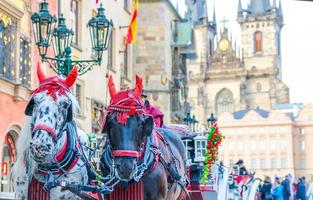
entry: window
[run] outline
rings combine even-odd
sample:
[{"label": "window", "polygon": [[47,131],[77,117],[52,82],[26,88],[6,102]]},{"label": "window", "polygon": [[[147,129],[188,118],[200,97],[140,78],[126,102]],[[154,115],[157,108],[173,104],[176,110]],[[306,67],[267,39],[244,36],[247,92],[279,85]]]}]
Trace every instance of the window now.
[{"label": "window", "polygon": [[82,97],[81,94],[82,86],[78,84],[76,86],[76,92],[75,90],[76,97],[77,101],[78,100],[79,105],[80,107],[82,103],[81,102]]},{"label": "window", "polygon": [[261,169],[265,169],[267,167],[266,163],[266,159],[265,158],[261,158],[260,161],[260,167]]},{"label": "window", "polygon": [[305,149],[305,141],[300,141],[299,144],[301,150],[304,151]]},{"label": "window", "polygon": [[79,44],[79,13],[80,15],[79,8],[79,0],[71,0],[70,9],[70,26],[74,32],[73,40],[72,42],[77,45]]},{"label": "window", "polygon": [[263,43],[262,33],[259,31],[257,31],[254,36],[255,49],[255,53],[262,52],[262,41]]},{"label": "window", "polygon": [[273,169],[277,168],[277,162],[276,158],[271,158],[271,168]]},{"label": "window", "polygon": [[261,141],[260,144],[260,149],[261,151],[265,151],[266,149],[266,142],[265,141]]},{"label": "window", "polygon": [[285,140],[281,140],[280,144],[281,142],[280,147],[282,151],[286,150],[287,145],[287,141]]},{"label": "window", "polygon": [[234,111],[234,102],[233,95],[230,90],[226,89],[222,89],[217,95],[216,100],[216,110],[218,115],[224,112],[230,112],[230,113]]},{"label": "window", "polygon": [[20,38],[20,47],[19,66],[19,72],[20,82],[25,85],[30,86],[31,82],[31,45],[29,41],[29,39],[24,38]]},{"label": "window", "polygon": [[305,159],[304,158],[300,158],[299,163],[299,168],[301,169],[305,169],[306,165]]},{"label": "window", "polygon": [[105,106],[102,103],[95,100],[92,100],[91,105],[92,111],[91,109],[92,125],[92,132],[94,133],[98,133],[102,131],[101,128],[102,125],[101,122],[102,117],[105,110]]},{"label": "window", "polygon": [[229,142],[228,146],[228,150],[231,151],[235,150],[234,149],[234,142]]},{"label": "window", "polygon": [[271,140],[270,143],[270,149],[271,151],[275,151],[277,146],[277,142],[275,140]]},{"label": "window", "polygon": [[80,109],[78,113],[80,115],[84,114],[84,85],[82,81],[80,80],[76,80],[76,84],[74,88],[73,86],[73,94],[77,101],[79,105]]},{"label": "window", "polygon": [[261,92],[262,90],[262,85],[259,83],[257,83],[256,88],[257,92]]},{"label": "window", "polygon": [[202,140],[198,141],[196,141],[196,156],[195,161],[203,161],[201,160],[205,161],[204,160],[206,149],[206,141]]},{"label": "window", "polygon": [[287,158],[281,158],[281,168],[287,168]]},{"label": "window", "polygon": [[299,128],[299,132],[300,134],[304,134],[304,128]]},{"label": "window", "polygon": [[203,103],[204,97],[204,90],[201,86],[199,89],[198,87],[198,105],[203,105],[204,101]]},{"label": "window", "polygon": [[238,149],[239,151],[243,151],[244,149],[244,142],[238,142]]},{"label": "window", "polygon": [[12,21],[9,17],[6,17],[10,20],[6,22],[0,21],[0,77],[16,82],[16,76],[15,71],[16,73],[15,64],[15,53],[16,41],[15,37],[16,37],[15,33],[16,27],[16,22]]},{"label": "window", "polygon": [[250,144],[250,150],[252,151],[256,151],[257,149],[256,141],[251,141]]},{"label": "window", "polygon": [[111,34],[109,39],[108,48],[107,53],[108,51],[108,57],[107,66],[109,69],[113,69],[114,68],[113,64],[114,52],[114,29],[112,29]]},{"label": "window", "polygon": [[127,45],[125,46],[124,57],[124,65],[123,72],[124,78],[128,78],[129,70],[129,45]]},{"label": "window", "polygon": [[256,164],[257,166],[256,160],[257,159],[253,158],[251,159],[250,160],[250,168],[252,169],[256,169]]}]

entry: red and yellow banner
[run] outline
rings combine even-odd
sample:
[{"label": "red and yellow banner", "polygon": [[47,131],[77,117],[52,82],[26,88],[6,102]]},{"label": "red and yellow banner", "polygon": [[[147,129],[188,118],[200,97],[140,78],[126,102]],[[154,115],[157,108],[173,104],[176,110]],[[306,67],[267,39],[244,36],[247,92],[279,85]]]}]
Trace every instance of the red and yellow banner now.
[{"label": "red and yellow banner", "polygon": [[133,44],[135,41],[136,40],[137,26],[138,9],[139,5],[138,0],[134,0],[133,5],[133,11],[131,16],[131,20],[127,33],[125,40],[126,44]]}]

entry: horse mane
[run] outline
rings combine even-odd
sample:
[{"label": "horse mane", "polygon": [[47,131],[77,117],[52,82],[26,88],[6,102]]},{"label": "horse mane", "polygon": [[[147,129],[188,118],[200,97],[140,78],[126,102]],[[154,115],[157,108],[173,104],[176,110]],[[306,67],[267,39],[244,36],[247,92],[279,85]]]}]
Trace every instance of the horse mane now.
[{"label": "horse mane", "polygon": [[[14,178],[19,177],[23,177],[21,176],[25,175],[26,171],[25,157],[27,153],[27,148],[28,150],[31,139],[31,116],[26,116],[25,119],[24,125],[22,128],[21,132],[17,141],[17,146],[16,144],[17,152],[17,157],[16,162],[15,162],[13,167],[12,172]],[[37,167],[35,165],[36,163],[35,162],[31,162],[31,169],[33,170]],[[33,171],[31,172],[33,175]]]},{"label": "horse mane", "polygon": [[[28,150],[31,139],[31,125],[32,117],[30,116],[26,116],[25,119],[24,126],[23,126],[17,142],[16,149],[17,147],[17,158],[12,170],[13,178],[14,179],[18,177],[22,177],[26,175],[26,161],[27,160],[31,158],[28,154],[27,150]],[[72,103],[72,111],[74,117],[79,111],[80,110],[78,102],[74,96],[69,92],[66,95],[70,100]],[[27,164],[30,164],[30,173],[28,177],[31,177],[35,172],[36,167],[37,169],[37,163],[33,161],[32,161],[28,163]]]}]

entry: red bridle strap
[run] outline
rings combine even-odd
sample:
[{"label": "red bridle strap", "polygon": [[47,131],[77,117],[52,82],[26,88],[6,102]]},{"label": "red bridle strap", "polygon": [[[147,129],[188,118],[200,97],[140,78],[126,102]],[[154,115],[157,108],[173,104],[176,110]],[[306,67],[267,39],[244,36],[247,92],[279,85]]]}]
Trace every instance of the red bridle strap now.
[{"label": "red bridle strap", "polygon": [[115,157],[133,157],[137,158],[139,157],[139,153],[137,151],[127,150],[117,150],[113,151],[112,155]]},{"label": "red bridle strap", "polygon": [[38,126],[34,127],[33,132],[37,130],[42,130],[47,131],[56,141],[57,139],[57,135],[55,131],[55,130],[50,127],[46,125],[40,124],[41,125],[36,125]]}]

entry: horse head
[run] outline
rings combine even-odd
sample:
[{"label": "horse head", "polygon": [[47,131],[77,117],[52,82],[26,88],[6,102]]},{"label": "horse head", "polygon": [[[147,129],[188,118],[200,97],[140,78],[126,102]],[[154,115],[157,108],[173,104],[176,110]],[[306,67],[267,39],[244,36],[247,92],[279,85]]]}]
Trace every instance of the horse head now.
[{"label": "horse head", "polygon": [[145,138],[152,134],[154,123],[152,117],[145,115],[144,106],[141,100],[142,87],[142,80],[136,75],[136,85],[133,91],[128,89],[117,92],[111,76],[108,85],[111,98],[110,104],[107,108],[104,118],[103,132],[107,133],[109,143],[111,147],[115,168],[116,175],[123,181],[128,182],[133,178],[137,170],[137,164],[141,149],[143,145]]},{"label": "horse head", "polygon": [[73,68],[65,79],[58,77],[52,77],[46,78],[44,74],[41,70],[39,63],[37,69],[37,73],[40,85],[37,89],[33,91],[31,99],[25,110],[25,114],[31,117],[31,134],[30,150],[31,154],[36,161],[42,163],[51,163],[55,162],[56,156],[62,146],[59,141],[63,138],[66,123],[72,121],[73,117],[73,106],[75,106],[75,100],[71,94],[70,88],[74,83],[77,77],[77,67]]}]

